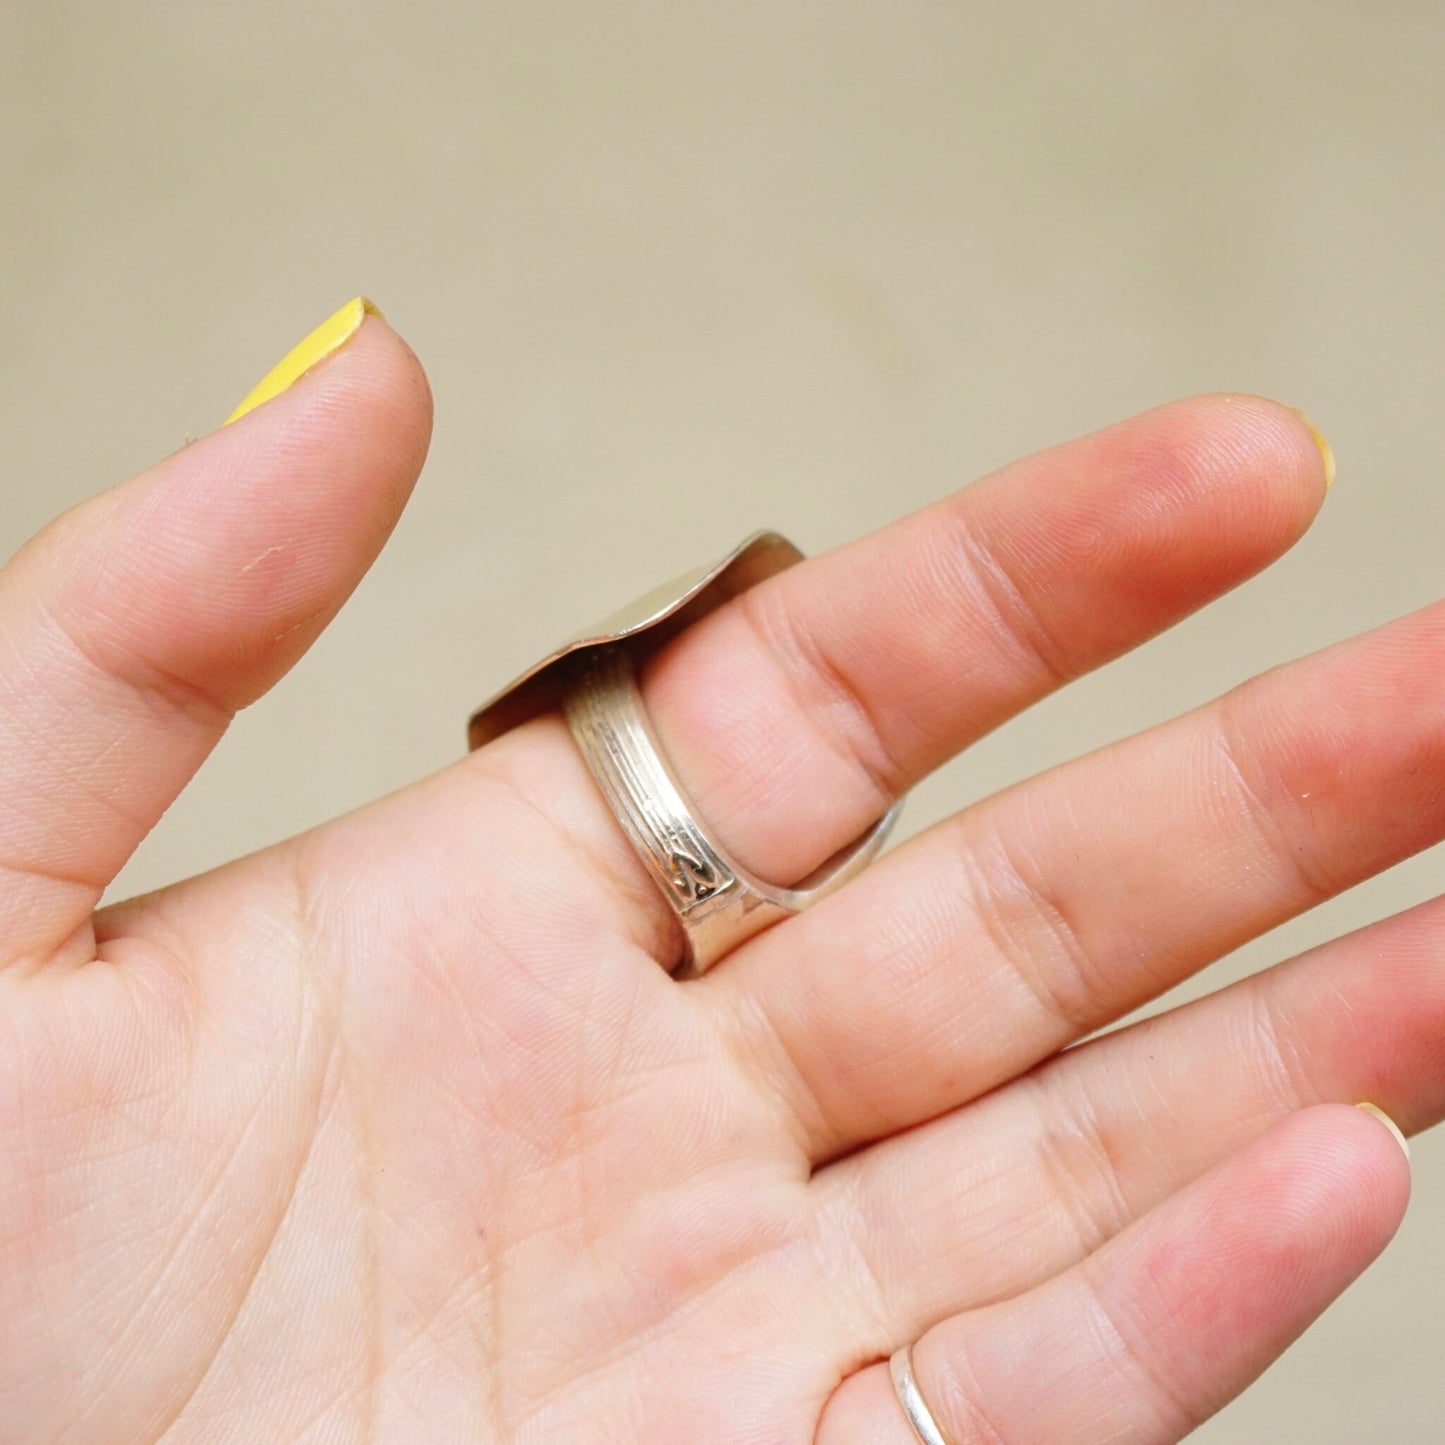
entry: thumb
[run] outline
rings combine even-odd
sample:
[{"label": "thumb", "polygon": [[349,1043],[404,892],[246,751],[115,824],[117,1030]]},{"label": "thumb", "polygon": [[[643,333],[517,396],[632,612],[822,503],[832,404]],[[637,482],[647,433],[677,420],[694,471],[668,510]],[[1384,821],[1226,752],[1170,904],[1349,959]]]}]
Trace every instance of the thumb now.
[{"label": "thumb", "polygon": [[305,338],[236,409],[226,426],[130,481],[83,504],[47,527],[0,572],[0,968],[90,949],[89,917],[103,889],[208,755],[233,715],[281,678],[331,619],[371,564],[400,514],[424,459],[430,434],[431,397],[418,361],[369,303],[358,297]]}]

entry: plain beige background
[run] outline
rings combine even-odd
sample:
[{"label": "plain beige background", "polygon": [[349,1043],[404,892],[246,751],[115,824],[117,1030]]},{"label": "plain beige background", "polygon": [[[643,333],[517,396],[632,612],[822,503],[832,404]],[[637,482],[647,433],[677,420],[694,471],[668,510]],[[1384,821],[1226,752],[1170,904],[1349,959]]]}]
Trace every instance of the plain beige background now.
[{"label": "plain beige background", "polygon": [[[1176,712],[1275,662],[1425,603],[1443,591],[1441,453],[1445,5],[1426,3],[1029,4],[626,3],[29,4],[0,5],[0,436],[0,544],[7,551],[56,511],[212,427],[280,352],[353,292],[372,293],[427,363],[437,396],[437,437],[420,492],[375,573],[298,672],[249,714],[126,872],[126,891],[155,886],[348,808],[455,757],[470,707],[575,624],[766,524],[817,550],[887,520],[1018,454],[1183,392],[1228,388],[1273,394],[1309,410],[1335,441],[1340,479],[1311,535],[1267,576],[985,742],[915,795],[905,832],[1002,782]],[[1378,1266],[1269,1376],[1196,1437],[1210,1443],[1444,1441],[1445,1148],[1431,1136],[1416,1144],[1416,1196],[1401,1236]],[[1440,885],[1439,849],[1228,959],[1189,994],[1426,897]]]}]

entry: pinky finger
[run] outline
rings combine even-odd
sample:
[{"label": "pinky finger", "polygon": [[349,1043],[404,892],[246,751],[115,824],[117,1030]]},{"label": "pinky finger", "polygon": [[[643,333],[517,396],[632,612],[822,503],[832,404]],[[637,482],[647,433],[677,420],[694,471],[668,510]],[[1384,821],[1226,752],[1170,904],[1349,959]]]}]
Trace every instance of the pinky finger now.
[{"label": "pinky finger", "polygon": [[[928,1331],[912,1350],[917,1387],[949,1445],[1170,1444],[1181,1439],[1251,1383],[1383,1249],[1402,1219],[1410,1188],[1408,1165],[1396,1139],[1365,1112],[1325,1104],[1291,1116],[1144,1217],[1065,1274],[1021,1296],[947,1319]],[[917,1437],[901,1411],[885,1361],[847,1378],[824,1409],[816,1445],[866,1440],[881,1445],[917,1445]]]}]

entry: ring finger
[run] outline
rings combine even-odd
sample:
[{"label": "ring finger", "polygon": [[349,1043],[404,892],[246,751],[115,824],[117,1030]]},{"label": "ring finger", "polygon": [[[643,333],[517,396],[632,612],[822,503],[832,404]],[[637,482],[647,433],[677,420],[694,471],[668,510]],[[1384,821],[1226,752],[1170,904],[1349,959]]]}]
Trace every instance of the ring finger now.
[{"label": "ring finger", "polygon": [[1023,1293],[1068,1269],[1279,1120],[1317,1104],[1372,1100],[1413,1133],[1445,1118],[1445,1077],[1440,1068],[1445,986],[1438,964],[1445,935],[1445,899],[1438,899],[1259,973],[1206,997],[1059,1054],[1025,1077],[959,1110],[847,1157],[814,1176],[819,1240],[830,1281],[858,1281],[845,1314],[857,1323],[854,1359],[877,1357],[946,1315]]}]

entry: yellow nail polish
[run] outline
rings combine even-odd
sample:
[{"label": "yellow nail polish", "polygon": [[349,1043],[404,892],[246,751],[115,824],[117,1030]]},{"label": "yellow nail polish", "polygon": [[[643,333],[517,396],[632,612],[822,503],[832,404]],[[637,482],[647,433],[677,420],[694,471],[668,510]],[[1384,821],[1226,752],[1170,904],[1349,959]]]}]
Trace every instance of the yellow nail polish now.
[{"label": "yellow nail polish", "polygon": [[1411,1157],[1408,1141],[1402,1131],[1389,1115],[1377,1105],[1367,1101],[1363,1101],[1355,1105],[1358,1109],[1376,1118],[1389,1130],[1404,1153],[1407,1160]]},{"label": "yellow nail polish", "polygon": [[1290,407],[1293,412],[1302,420],[1310,432],[1323,458],[1325,488],[1328,490],[1334,482],[1336,473],[1336,464],[1333,450],[1328,440],[1307,414],[1298,408]]},{"label": "yellow nail polish", "polygon": [[366,297],[356,297],[339,309],[286,354],[245,397],[225,420],[229,424],[284,391],[321,360],[341,347],[357,332],[367,314],[381,316],[379,309]]}]

